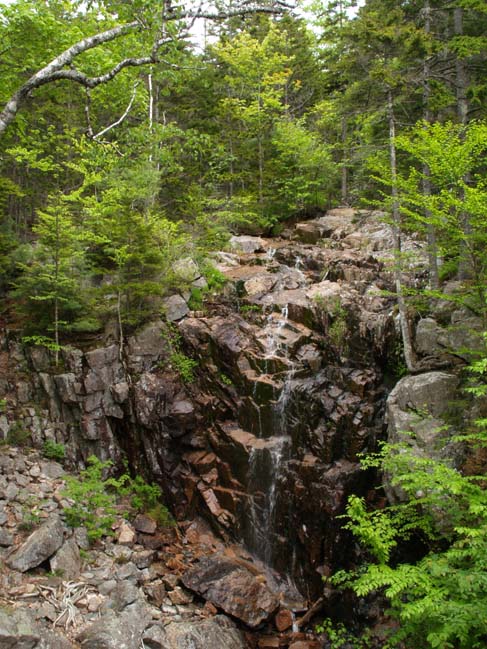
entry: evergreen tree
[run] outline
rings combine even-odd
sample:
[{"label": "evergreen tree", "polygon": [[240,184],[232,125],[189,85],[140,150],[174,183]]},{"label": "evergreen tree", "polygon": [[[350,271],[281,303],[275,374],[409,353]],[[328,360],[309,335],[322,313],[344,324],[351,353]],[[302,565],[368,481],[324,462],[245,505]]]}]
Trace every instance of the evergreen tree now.
[{"label": "evergreen tree", "polygon": [[33,249],[31,262],[20,264],[22,274],[16,282],[15,296],[21,300],[20,309],[26,317],[25,328],[26,332],[41,333],[48,332],[52,334],[56,365],[58,364],[60,345],[60,331],[86,327],[86,320],[81,325],[79,321],[83,316],[86,306],[81,285],[84,259],[77,230],[74,225],[68,204],[62,195],[58,194],[51,197],[47,209],[38,212],[38,220],[33,230],[37,237],[37,241]]}]

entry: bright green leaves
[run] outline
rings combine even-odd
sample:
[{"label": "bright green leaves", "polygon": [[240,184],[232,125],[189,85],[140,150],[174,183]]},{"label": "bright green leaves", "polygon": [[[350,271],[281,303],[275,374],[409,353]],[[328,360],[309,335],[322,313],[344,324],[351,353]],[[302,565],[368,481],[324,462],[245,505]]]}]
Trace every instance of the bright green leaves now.
[{"label": "bright green leaves", "polygon": [[[485,216],[487,208],[487,186],[484,176],[484,162],[487,149],[487,124],[483,122],[471,122],[467,127],[451,123],[431,125],[420,123],[408,133],[403,134],[396,139],[398,149],[406,153],[411,161],[408,170],[399,174],[398,181],[401,203],[405,225],[413,229],[433,228],[441,255],[452,263],[454,270],[462,262],[469,268],[469,280],[466,284],[462,301],[480,315],[486,316],[485,284],[487,277],[487,265],[484,252],[487,244],[487,235],[485,227]],[[428,169],[432,192],[425,194],[423,190],[424,169]],[[449,265],[444,265],[444,271],[448,271]]]},{"label": "bright green leaves", "polygon": [[[400,623],[399,631],[393,635],[389,646],[427,646],[433,648],[476,649],[483,647],[487,626],[487,495],[481,476],[464,476],[442,462],[418,457],[406,445],[385,446],[380,468],[389,476],[394,476],[394,484],[402,489],[406,499],[399,504],[377,511],[368,511],[363,501],[356,497],[351,497],[347,509],[348,522],[346,526],[365,547],[373,560],[356,573],[339,572],[331,580],[337,585],[352,588],[358,596],[364,596],[381,589],[390,602],[390,615]],[[430,550],[416,563],[398,563],[396,548],[411,536],[421,535]]]},{"label": "bright green leaves", "polygon": [[272,137],[273,157],[269,165],[273,171],[269,186],[274,196],[275,205],[284,217],[300,211],[311,205],[317,205],[324,204],[328,196],[333,190],[337,176],[337,168],[332,158],[330,147],[323,143],[320,138],[306,127],[305,120],[288,120],[284,119],[276,123]]},{"label": "bright green leaves", "polygon": [[397,544],[396,539],[398,532],[391,520],[380,511],[375,511],[368,514],[364,501],[356,496],[351,496],[347,508],[347,515],[350,519],[345,527],[357,536],[361,541],[370,551],[380,564],[384,564],[389,561],[391,552]]},{"label": "bright green leaves", "polygon": [[243,213],[249,222],[266,227],[306,207],[323,204],[325,192],[332,184],[324,179],[334,178],[328,148],[322,144],[305,117],[299,118],[293,104],[300,95],[303,80],[299,77],[301,65],[312,66],[311,60],[302,53],[295,60],[290,44],[292,39],[301,38],[306,49],[310,43],[300,31],[287,31],[271,24],[261,39],[244,32],[229,40],[222,40],[212,49],[222,70],[218,119],[224,125],[223,140],[227,157],[227,171],[224,175],[228,189],[230,209]]},{"label": "bright green leaves", "polygon": [[408,153],[421,163],[428,165],[432,178],[438,189],[449,189],[459,185],[467,173],[476,173],[481,169],[487,147],[487,124],[482,122],[473,122],[466,127],[448,122],[445,124],[437,123],[430,125],[419,122],[413,130],[398,137],[396,141],[398,148]]}]

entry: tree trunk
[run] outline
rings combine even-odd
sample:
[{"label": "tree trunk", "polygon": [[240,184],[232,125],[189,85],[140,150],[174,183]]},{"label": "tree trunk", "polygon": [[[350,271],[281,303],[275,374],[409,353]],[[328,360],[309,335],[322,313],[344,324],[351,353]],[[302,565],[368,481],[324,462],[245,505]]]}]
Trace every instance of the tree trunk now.
[{"label": "tree trunk", "polygon": [[230,134],[229,144],[230,158],[229,170],[230,176],[228,197],[232,200],[234,192],[234,181],[233,183],[234,175],[234,158],[233,139]]},{"label": "tree trunk", "polygon": [[397,170],[395,136],[395,118],[394,113],[392,92],[389,88],[387,98],[389,126],[389,147],[391,179],[392,212],[393,222],[394,254],[394,276],[399,314],[400,325],[403,344],[404,355],[408,371],[412,372],[415,368],[415,356],[412,342],[402,284],[402,264],[401,243],[400,220],[400,212],[397,181]]},{"label": "tree trunk", "polygon": [[348,158],[348,151],[347,142],[348,126],[346,117],[342,117],[341,124],[342,155],[341,178],[341,201],[343,205],[348,205],[348,170],[347,166]]},{"label": "tree trunk", "polygon": [[263,202],[263,153],[262,138],[260,133],[258,139],[258,174],[259,172],[258,181],[258,185],[259,189],[258,193],[259,199],[259,203],[262,210]]},{"label": "tree trunk", "polygon": [[122,298],[120,289],[118,289],[117,294],[117,314],[119,329],[119,358],[122,363],[123,361],[124,337],[122,317],[121,308],[121,302]]},{"label": "tree trunk", "polygon": [[56,216],[55,223],[56,233],[55,255],[54,259],[55,263],[54,286],[54,319],[55,365],[57,367],[59,363],[59,297],[58,293],[59,285],[59,263],[60,245],[59,226],[60,228],[59,219],[59,215],[56,209]]},{"label": "tree trunk", "polygon": [[[148,160],[151,171],[156,167],[154,164],[154,150],[156,145],[154,141],[155,102],[154,83],[153,72],[151,66],[147,79],[149,97],[148,114],[148,133],[149,153]],[[147,223],[149,211],[154,207],[156,196],[156,192],[151,183],[145,200],[144,221]]]},{"label": "tree trunk", "polygon": [[[438,256],[436,234],[435,228],[432,222],[432,213],[426,208],[424,213],[427,225],[427,237],[429,270],[430,288],[436,291],[439,287]],[[429,106],[431,92],[430,81],[431,75],[430,62],[427,54],[424,59],[423,70],[423,78],[424,88],[423,93],[424,119],[428,124],[432,122]],[[422,169],[423,173],[423,193],[425,197],[430,197],[432,192],[431,185],[431,173],[428,165],[424,164]],[[424,29],[426,34],[429,35],[431,31],[431,8],[429,0],[425,0],[424,9],[425,18]]]},{"label": "tree trunk", "polygon": [[[456,97],[457,117],[460,124],[466,126],[468,122],[468,99],[467,95],[469,82],[466,60],[457,54],[455,58],[455,77]],[[460,245],[460,253],[458,271],[458,276],[460,280],[466,280],[471,274],[471,261],[469,258],[469,249],[467,240],[471,233],[471,228],[467,212],[462,212],[460,216],[460,225],[464,238]],[[464,32],[463,23],[464,11],[462,7],[455,7],[453,15],[454,21],[454,33],[456,38],[461,38]],[[469,172],[463,178],[464,183],[468,185],[471,179]]]},{"label": "tree trunk", "polygon": [[[469,83],[468,76],[467,65],[465,59],[456,54],[455,61],[455,81],[456,89],[457,111],[458,120],[461,124],[466,125],[468,121],[468,100],[467,96]],[[456,7],[453,14],[454,18],[454,33],[456,38],[463,37],[463,8]]]},{"label": "tree trunk", "polygon": [[[262,211],[263,206],[263,152],[262,135],[263,125],[259,118],[258,129],[258,134],[257,138],[258,142],[258,190],[259,204]],[[259,116],[262,112],[262,104],[261,87],[259,83],[258,94],[258,106]]]}]

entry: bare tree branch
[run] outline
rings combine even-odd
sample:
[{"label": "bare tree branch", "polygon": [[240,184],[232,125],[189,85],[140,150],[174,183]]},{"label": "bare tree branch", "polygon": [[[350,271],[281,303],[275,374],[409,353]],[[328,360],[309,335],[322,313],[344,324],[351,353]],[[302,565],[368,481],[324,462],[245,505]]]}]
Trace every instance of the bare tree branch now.
[{"label": "bare tree branch", "polygon": [[108,72],[97,77],[90,77],[81,72],[76,69],[60,70],[51,74],[48,80],[45,80],[43,85],[50,82],[60,80],[69,80],[80,84],[87,88],[91,89],[101,84],[106,83],[111,80],[122,70],[127,67],[138,67],[157,62],[152,56],[137,58],[127,58],[120,62]]},{"label": "bare tree branch", "polygon": [[94,140],[97,140],[113,128],[117,126],[123,122],[128,115],[131,109],[135,99],[136,95],[136,91],[138,84],[134,84],[134,85],[130,101],[126,109],[120,118],[105,128],[95,135],[93,137]]},{"label": "bare tree branch", "polygon": [[[109,71],[96,77],[91,77],[70,66],[75,58],[84,52],[116,39],[135,30],[145,28],[140,21],[134,21],[129,23],[117,26],[81,40],[67,49],[49,63],[34,74],[12,95],[0,113],[0,138],[14,119],[23,104],[32,91],[47,84],[60,80],[67,80],[78,83],[89,89],[108,82],[120,73],[123,69],[159,63],[158,52],[164,44],[172,39],[162,37],[155,40],[150,55],[138,58],[129,57],[119,62]],[[211,20],[221,20],[232,17],[256,13],[279,14],[293,7],[282,0],[277,0],[273,6],[265,6],[249,4],[238,8],[215,12],[202,10],[201,6],[194,11],[168,15],[164,18],[165,22],[190,19],[194,22],[197,18],[203,18]]]},{"label": "bare tree branch", "polygon": [[138,21],[126,24],[117,26],[111,29],[83,39],[66,50],[40,70],[30,77],[14,94],[7,103],[0,115],[0,137],[13,120],[22,104],[31,92],[36,88],[62,77],[57,77],[57,74],[66,66],[72,63],[73,59],[80,54],[86,51],[113,40],[130,31],[140,27]]}]

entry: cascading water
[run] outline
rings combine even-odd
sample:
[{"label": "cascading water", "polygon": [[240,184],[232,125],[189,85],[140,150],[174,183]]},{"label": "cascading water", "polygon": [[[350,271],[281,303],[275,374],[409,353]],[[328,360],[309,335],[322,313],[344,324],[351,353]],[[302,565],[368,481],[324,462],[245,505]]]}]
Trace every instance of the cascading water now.
[{"label": "cascading water", "polygon": [[260,407],[258,407],[259,426],[258,431],[260,443],[256,443],[249,453],[249,486],[252,494],[249,510],[250,534],[247,535],[247,544],[250,550],[269,565],[273,564],[273,537],[275,533],[276,508],[278,500],[279,484],[286,462],[289,458],[290,440],[287,430],[287,408],[292,395],[292,382],[297,367],[291,359],[284,331],[288,323],[289,310],[287,303],[281,310],[280,317],[276,318],[276,314],[272,313],[267,316],[263,339],[265,350],[265,363],[264,372],[268,373],[269,361],[278,359],[285,367],[278,398],[273,402],[271,419],[269,423],[269,429],[264,430],[260,413]]}]

